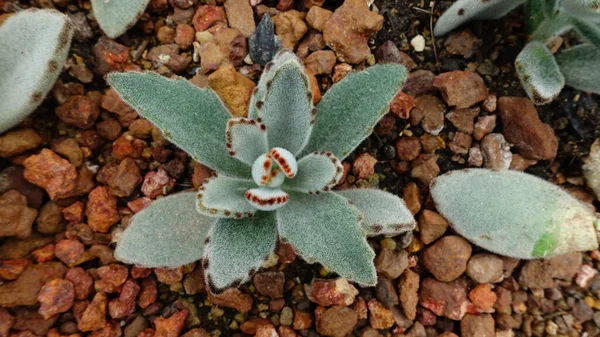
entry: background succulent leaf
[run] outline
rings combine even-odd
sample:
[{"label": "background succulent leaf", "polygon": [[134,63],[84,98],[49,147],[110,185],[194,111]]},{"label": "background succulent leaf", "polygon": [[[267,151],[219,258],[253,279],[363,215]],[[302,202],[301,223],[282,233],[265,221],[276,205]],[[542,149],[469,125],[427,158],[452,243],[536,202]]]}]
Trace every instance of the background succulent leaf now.
[{"label": "background succulent leaf", "polygon": [[55,10],[32,10],[22,11],[9,17],[0,27],[0,132],[6,131],[19,123],[39,106],[56,81],[62,70],[69,50],[73,31],[73,27],[69,18]]},{"label": "background succulent leaf", "polygon": [[497,254],[523,259],[542,258],[571,252],[592,250],[598,247],[597,239],[593,224],[596,218],[592,210],[560,188],[534,176],[520,172],[510,170],[494,171],[482,169],[469,169],[460,171],[453,171],[437,178],[431,184],[431,194],[439,212],[447,219],[458,233],[477,245]]},{"label": "background succulent leaf", "polygon": [[290,243],[303,258],[309,262],[316,262],[320,263],[330,270],[340,275],[363,285],[374,286],[377,279],[373,261],[374,253],[368,244],[360,226],[360,213],[344,198],[334,193],[324,193],[317,195],[290,192],[290,199],[287,205],[276,211],[279,230],[281,237]]},{"label": "background succulent leaf", "polygon": [[533,102],[537,104],[544,104],[553,100],[560,92],[564,86],[564,78],[553,55],[550,51],[543,43],[536,41],[530,41],[518,55],[515,62],[515,67],[524,89]]},{"label": "background succulent leaf", "polygon": [[564,9],[571,15],[585,21],[591,22],[600,23],[600,1],[596,0],[563,0],[561,4]]},{"label": "background succulent leaf", "polygon": [[181,192],[153,201],[148,207],[134,215],[129,225],[119,239],[115,253],[117,259],[126,263],[152,268],[163,267],[175,267],[190,263],[200,259],[203,255],[204,240],[215,220],[211,218],[198,214],[192,205],[195,201],[196,192]]},{"label": "background succulent leaf", "polygon": [[534,33],[546,20],[551,20],[557,15],[557,11],[559,3],[559,0],[527,0],[525,4],[525,16],[526,20],[527,32],[530,34]]},{"label": "background succulent leaf", "polygon": [[233,118],[228,121],[226,133],[227,145],[230,155],[251,166],[257,158],[269,150],[267,142],[266,129],[265,125],[254,120],[246,118],[240,117],[238,118]]},{"label": "background succulent leaf", "polygon": [[407,77],[406,67],[399,65],[385,64],[372,66],[361,72],[349,74],[343,79],[328,90],[319,103],[315,123],[307,145],[302,152],[305,155],[312,152],[325,151],[332,152],[339,160],[343,160],[353,150],[371,133],[374,126],[389,109],[389,103],[401,88]]},{"label": "background succulent leaf", "polygon": [[374,236],[382,234],[390,235],[394,235],[413,230],[415,228],[416,222],[412,214],[402,199],[390,193],[376,189],[347,189],[334,192],[351,201],[354,206],[363,214],[362,226],[369,236]]},{"label": "background succulent leaf", "polygon": [[597,80],[600,78],[600,67],[598,67],[598,60],[600,60],[600,49],[588,44],[584,44],[570,48],[561,52],[556,55],[556,60],[565,79],[566,84],[577,89],[594,93],[600,94],[600,81]]},{"label": "background succulent leaf", "polygon": [[573,27],[577,33],[589,43],[597,48],[600,48],[600,25],[592,23],[576,18],[572,18],[571,21]]},{"label": "background succulent leaf", "polygon": [[525,2],[525,0],[490,0],[486,1],[478,0],[458,0],[445,12],[440,17],[435,25],[434,32],[436,36],[444,35],[458,27],[472,20],[478,20],[497,19],[503,16],[519,5]]},{"label": "background succulent leaf", "polygon": [[137,22],[138,18],[143,14],[150,0],[91,0],[92,10],[95,18],[103,32],[109,37],[113,39],[121,35]]},{"label": "background succulent leaf", "polygon": [[257,212],[254,217],[241,220],[229,219],[218,219],[207,238],[205,258],[205,273],[207,281],[212,287],[218,290],[247,281],[252,274],[260,267],[274,249],[277,241],[277,229],[274,212]]},{"label": "background succulent leaf", "polygon": [[286,181],[284,187],[298,192],[309,193],[314,193],[320,191],[328,191],[337,185],[343,174],[343,167],[340,161],[331,153],[318,152],[307,155],[298,161],[298,172],[294,178]]},{"label": "background succulent leaf", "polygon": [[236,179],[222,175],[218,175],[205,181],[199,189],[196,204],[198,212],[206,216],[234,218],[239,218],[254,214],[256,209],[248,203],[244,195],[247,190],[257,186],[253,181]]},{"label": "background succulent leaf", "polygon": [[200,89],[182,78],[171,80],[154,73],[144,73],[128,72],[126,73],[110,73],[107,78],[109,84],[113,87],[123,100],[140,114],[162,130],[166,138],[189,154],[196,160],[219,172],[233,177],[250,178],[250,167],[229,155],[226,147],[225,136],[227,121],[232,117],[216,94],[211,89]]},{"label": "background succulent leaf", "polygon": [[267,84],[264,100],[260,100],[255,103],[257,115],[267,127],[267,135],[269,147],[280,147],[288,150],[293,154],[298,153],[303,147],[310,133],[313,106],[312,97],[307,76],[305,75],[303,67],[297,59],[291,59],[285,63],[281,64],[275,71],[272,78]]}]

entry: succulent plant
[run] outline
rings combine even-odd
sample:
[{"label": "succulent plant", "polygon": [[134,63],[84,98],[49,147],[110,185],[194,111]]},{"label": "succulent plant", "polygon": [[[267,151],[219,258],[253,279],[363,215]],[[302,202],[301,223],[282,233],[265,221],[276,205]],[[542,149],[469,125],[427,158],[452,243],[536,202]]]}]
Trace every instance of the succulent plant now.
[{"label": "succulent plant", "polygon": [[39,106],[56,81],[64,65],[70,46],[73,30],[72,24],[68,17],[55,10],[41,10],[31,9],[22,11],[9,17],[0,27],[0,133],[6,131],[19,123]]},{"label": "succulent plant", "polygon": [[290,243],[305,260],[320,263],[330,270],[363,285],[376,285],[376,274],[373,262],[374,254],[366,240],[366,235],[396,234],[412,230],[416,224],[413,217],[400,197],[375,189],[332,191],[343,175],[342,160],[368,136],[376,123],[388,110],[390,102],[401,87],[407,75],[406,69],[399,65],[376,65],[364,71],[350,74],[329,89],[317,106],[313,106],[313,98],[308,79],[300,62],[292,52],[282,51],[267,65],[250,101],[248,116],[233,118],[212,90],[197,88],[184,79],[169,80],[153,73],[113,73],[108,75],[108,82],[128,104],[163,131],[166,138],[218,173],[203,183],[198,193],[182,192],[151,203],[149,207],[135,215],[119,240],[115,254],[122,261],[150,267],[173,267],[189,263],[202,258],[207,279],[212,289],[218,290],[247,281],[252,272],[258,269],[274,250],[278,240]]},{"label": "succulent plant", "polygon": [[150,0],[91,0],[92,10],[97,22],[104,33],[109,37],[114,39],[121,35],[135,24],[139,18],[144,12]]},{"label": "succulent plant", "polygon": [[[535,104],[544,104],[550,102],[560,93],[565,84],[578,89],[600,94],[600,82],[596,81],[600,73],[600,67],[595,63],[600,52],[600,4],[598,0],[492,0],[488,1],[474,0],[460,0],[455,3],[439,18],[434,30],[436,35],[443,35],[471,20],[497,19],[524,2],[527,31],[530,35],[530,41],[518,56],[515,62],[516,70],[526,92]],[[586,43],[561,51],[555,57],[546,45],[553,37],[574,30]]]},{"label": "succulent plant", "polygon": [[493,171],[485,169],[468,169],[448,173],[438,177],[432,181],[430,188],[432,197],[439,212],[448,220],[455,231],[478,246],[501,255],[523,259],[543,258],[575,251],[590,251],[598,248],[598,240],[594,225],[596,218],[593,208],[585,205],[557,186],[529,174],[510,170]]}]

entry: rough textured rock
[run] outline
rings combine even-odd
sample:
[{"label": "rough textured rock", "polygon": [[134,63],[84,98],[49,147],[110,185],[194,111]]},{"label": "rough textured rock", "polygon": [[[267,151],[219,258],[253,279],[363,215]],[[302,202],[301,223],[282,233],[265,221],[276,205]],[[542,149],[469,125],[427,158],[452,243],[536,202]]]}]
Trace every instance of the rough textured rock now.
[{"label": "rough textured rock", "polygon": [[367,43],[372,34],[380,30],[383,25],[383,17],[369,10],[366,2],[361,0],[346,0],[333,14],[325,24],[323,30],[323,34],[325,41],[329,47],[335,51],[339,61],[352,64],[356,64],[365,60],[371,53]]},{"label": "rough textured rock", "polygon": [[419,295],[419,303],[424,307],[430,310],[438,316],[444,316],[454,320],[460,320],[466,313],[468,304],[467,297],[467,282],[464,278],[460,278],[452,282],[441,282],[431,278],[426,278],[421,284],[421,289]]},{"label": "rough textured rock", "polygon": [[558,140],[552,128],[540,120],[536,109],[532,102],[527,98],[513,97],[502,97],[498,99],[498,106],[504,129],[503,133],[509,143],[514,144],[515,148],[527,159],[540,160],[549,160],[556,157],[558,146]]},{"label": "rough textured rock", "polygon": [[519,282],[523,287],[535,289],[543,288],[543,289],[556,287],[555,278],[566,280],[572,280],[577,273],[582,263],[582,258],[581,253],[570,253],[548,259],[528,261],[521,270],[519,277]]},{"label": "rough textured rock", "polygon": [[470,291],[468,296],[472,303],[478,308],[484,311],[488,311],[492,309],[497,300],[497,296],[492,290],[489,284],[479,284]]},{"label": "rough textured rock", "polygon": [[427,245],[433,242],[442,236],[448,228],[449,224],[447,220],[439,214],[433,211],[429,210],[424,210],[419,217],[420,238],[423,243]]},{"label": "rough textured rock", "polygon": [[344,337],[352,331],[358,320],[358,316],[356,312],[348,307],[338,306],[333,306],[321,314],[320,318],[317,322],[317,331],[320,335],[335,337]]},{"label": "rough textured rock", "polygon": [[230,27],[237,29],[246,37],[250,37],[254,32],[256,28],[252,8],[247,0],[226,0],[224,4],[225,13],[226,13],[228,22]]},{"label": "rough textured rock", "polygon": [[458,109],[468,108],[484,100],[488,97],[488,90],[483,80],[478,74],[471,72],[457,70],[451,72],[443,73],[437,76],[433,80],[433,86],[439,89],[444,99],[448,105],[454,106]]},{"label": "rough textured rock", "polygon": [[305,286],[305,292],[309,300],[325,307],[330,306],[347,306],[351,305],[359,291],[345,279],[346,278],[339,278],[330,280],[318,279],[314,279],[311,285]]},{"label": "rough textured rock", "polygon": [[369,313],[369,322],[371,327],[378,330],[390,328],[394,325],[395,321],[392,312],[388,309],[382,304],[375,299],[372,299],[367,302]]},{"label": "rough textured rock", "polygon": [[0,157],[11,157],[20,153],[37,148],[43,141],[36,131],[31,128],[9,131],[0,137]]},{"label": "rough textured rock", "polygon": [[78,329],[84,332],[97,330],[105,327],[106,323],[106,314],[107,298],[105,294],[99,291],[94,297],[92,301],[85,309],[82,314],[81,318],[78,323]]},{"label": "rough textured rock", "polygon": [[88,219],[88,224],[92,230],[99,232],[106,233],[110,227],[120,219],[120,216],[117,209],[117,198],[111,193],[107,187],[99,186],[94,189],[89,195],[86,210],[86,215]]},{"label": "rough textured rock", "polygon": [[399,298],[401,306],[406,317],[410,320],[414,320],[416,317],[417,309],[417,305],[419,301],[418,293],[419,285],[420,278],[418,274],[407,268],[402,275],[398,284]]},{"label": "rough textured rock", "polygon": [[426,250],[423,257],[423,263],[426,267],[439,281],[450,282],[456,279],[466,271],[468,261],[471,256],[472,249],[470,244],[465,240],[458,236],[446,236],[438,241]]},{"label": "rough textured rock", "polygon": [[226,306],[227,307],[233,308],[242,313],[248,312],[252,307],[253,300],[251,296],[247,294],[242,293],[239,289],[234,288],[230,288],[220,294],[216,295],[209,291],[209,298],[213,304]]},{"label": "rough textured rock", "polygon": [[270,15],[263,15],[262,19],[256,28],[255,32],[250,37],[248,41],[249,54],[253,62],[257,63],[264,66],[270,61],[271,61],[277,52],[281,49],[282,45],[281,40],[275,35],[273,22]]},{"label": "rough textured rock", "polygon": [[44,285],[41,289],[38,295],[38,300],[41,304],[39,312],[45,320],[59,313],[67,312],[72,306],[74,301],[75,295],[73,284],[69,281],[61,279],[55,279],[47,282]]},{"label": "rough textured rock", "polygon": [[469,277],[478,283],[495,283],[501,281],[503,277],[503,260],[493,254],[483,253],[474,255],[471,257],[468,263],[466,272]]},{"label": "rough textured rock", "polygon": [[408,266],[408,253],[405,251],[396,252],[395,250],[387,248],[383,248],[376,257],[374,262],[377,272],[391,279],[395,279],[401,275]]},{"label": "rough textured rock", "polygon": [[285,278],[283,272],[261,272],[254,275],[253,279],[253,283],[258,292],[264,296],[272,297],[272,299],[281,298],[283,294]]},{"label": "rough textured rock", "polygon": [[336,58],[335,53],[329,50],[320,50],[314,52],[307,56],[304,62],[307,69],[315,75],[331,74],[332,70],[336,63]]},{"label": "rough textured rock", "polygon": [[499,133],[491,133],[484,137],[480,144],[483,158],[483,166],[486,168],[496,170],[508,169],[512,161],[513,155],[510,149],[510,144],[505,139],[503,135]]},{"label": "rough textured rock", "polygon": [[275,25],[275,32],[281,41],[284,48],[293,50],[298,41],[308,32],[308,27],[300,17],[300,12],[293,10],[288,10],[273,17],[273,21]]},{"label": "rough textured rock", "polygon": [[32,226],[38,214],[37,210],[28,207],[26,196],[15,190],[10,190],[2,195],[0,198],[0,237],[14,236],[20,239],[24,239],[30,236],[32,232]]},{"label": "rough textured rock", "polygon": [[28,181],[45,189],[52,200],[62,199],[75,195],[77,188],[77,171],[75,166],[68,161],[62,158],[52,151],[48,149],[42,149],[39,155],[33,155],[29,157],[22,163],[25,168],[24,176]]},{"label": "rough textured rock", "polygon": [[456,109],[447,114],[446,117],[459,131],[468,134],[472,134],[474,130],[474,118],[478,116],[480,112],[480,108],[478,106],[473,108],[461,109]]},{"label": "rough textured rock", "polygon": [[64,122],[82,129],[87,129],[93,126],[100,113],[98,106],[94,100],[85,96],[75,95],[69,98],[66,102],[55,109],[56,115]]},{"label": "rough textured rock", "polygon": [[17,280],[0,285],[0,306],[7,308],[19,306],[34,306],[38,304],[37,296],[41,288],[47,281],[58,278],[63,278],[67,270],[67,268],[59,262],[48,262],[44,263],[29,265]]},{"label": "rough textured rock", "polygon": [[209,85],[218,95],[234,117],[242,117],[247,115],[248,105],[253,90],[256,84],[251,80],[237,72],[233,66],[229,66],[217,70],[208,77]]},{"label": "rough textured rock", "polygon": [[444,116],[446,109],[442,101],[434,95],[424,95],[415,99],[415,104],[410,113],[410,120],[412,125],[416,125],[421,124],[422,128],[428,133],[435,136],[441,132],[444,126]]},{"label": "rough textured rock", "polygon": [[460,324],[461,332],[461,337],[495,337],[495,325],[494,320],[490,314],[485,314],[477,315],[467,314],[462,320]]},{"label": "rough textured rock", "polygon": [[306,19],[309,26],[314,29],[318,31],[322,31],[328,19],[332,16],[333,12],[318,6],[313,6],[308,10]]}]

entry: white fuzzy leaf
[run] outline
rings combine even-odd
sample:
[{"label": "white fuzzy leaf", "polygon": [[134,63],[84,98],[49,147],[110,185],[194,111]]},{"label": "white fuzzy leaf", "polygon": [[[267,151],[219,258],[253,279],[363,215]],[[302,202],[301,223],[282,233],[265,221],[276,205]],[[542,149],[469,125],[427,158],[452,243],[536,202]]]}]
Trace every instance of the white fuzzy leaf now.
[{"label": "white fuzzy leaf", "polygon": [[171,268],[191,263],[203,257],[204,242],[206,235],[215,221],[215,219],[197,213],[194,207],[196,192],[182,192],[153,201],[148,207],[134,215],[128,226],[119,239],[114,257],[123,262],[151,268],[166,267]]},{"label": "white fuzzy leaf", "polygon": [[218,219],[210,232],[205,250],[205,273],[208,284],[215,290],[221,290],[230,286],[236,286],[247,281],[254,272],[260,267],[274,249],[277,241],[277,228],[273,212],[259,212],[252,218],[240,220],[228,219]]},{"label": "white fuzzy leaf", "polygon": [[550,51],[543,43],[536,41],[530,41],[516,58],[515,65],[518,75],[525,90],[532,101],[536,104],[544,104],[549,102],[556,98],[564,86],[564,78],[553,55]]},{"label": "white fuzzy leaf", "polygon": [[480,20],[497,19],[503,16],[519,5],[525,2],[525,0],[489,0],[485,1],[479,0],[458,0],[445,12],[441,16],[436,23],[434,30],[435,36],[441,36],[446,34],[458,27],[472,20]]},{"label": "white fuzzy leaf", "polygon": [[566,84],[580,90],[600,94],[600,67],[598,67],[598,60],[600,60],[600,49],[590,45],[587,44],[574,47],[563,51],[556,55],[556,60],[565,79]]},{"label": "white fuzzy leaf", "polygon": [[246,191],[245,196],[248,202],[254,207],[259,210],[266,211],[272,211],[279,208],[283,206],[287,203],[289,199],[289,195],[281,189],[277,188],[266,188],[262,187],[260,188],[256,188],[250,189]]},{"label": "white fuzzy leaf", "polygon": [[248,203],[244,195],[247,190],[256,186],[253,181],[247,180],[242,180],[229,177],[222,175],[208,179],[199,189],[196,204],[198,212],[207,216],[233,218],[242,218],[255,213],[256,209]]},{"label": "white fuzzy leaf", "polygon": [[516,171],[508,170],[494,171],[482,169],[467,169],[469,170],[454,171],[438,177],[431,183],[430,190],[438,210],[451,224],[455,231],[477,245],[497,254],[523,259],[543,258],[578,251],[586,251],[596,249],[598,245],[596,233],[594,228],[595,214],[591,209],[557,186],[531,175]]},{"label": "white fuzzy leaf", "polygon": [[382,234],[389,235],[395,235],[410,231],[415,228],[416,222],[412,214],[402,199],[390,193],[376,189],[349,189],[335,192],[351,201],[354,206],[362,213],[364,217],[362,223],[363,227],[369,236],[373,236]]},{"label": "white fuzzy leaf", "polygon": [[374,126],[389,109],[389,104],[401,88],[407,76],[407,72],[404,66],[392,64],[374,65],[361,72],[349,74],[343,79],[328,90],[319,103],[315,123],[309,140],[300,157],[313,152],[326,151],[331,152],[341,161],[356,148],[372,131]]},{"label": "white fuzzy leaf", "polygon": [[135,24],[140,16],[143,14],[150,0],[91,0],[92,10],[99,25],[103,32],[109,37],[113,39],[118,37]]},{"label": "white fuzzy leaf", "polygon": [[216,94],[211,89],[201,89],[182,78],[171,80],[154,73],[143,73],[130,72],[126,73],[112,73],[108,75],[107,80],[124,101],[140,114],[162,130],[166,138],[186,152],[195,160],[200,162],[220,173],[235,177],[250,178],[250,167],[229,155],[226,146],[226,125],[231,116]]},{"label": "white fuzzy leaf", "polygon": [[572,18],[571,21],[573,27],[577,33],[589,43],[597,48],[600,48],[600,28],[598,24],[589,22],[576,18]]},{"label": "white fuzzy leaf", "polygon": [[343,175],[343,167],[340,161],[330,152],[315,152],[304,157],[298,161],[298,174],[292,179],[287,180],[284,184],[284,187],[294,191],[312,194],[313,193],[323,191],[328,191],[332,189],[336,186]]},{"label": "white fuzzy leaf", "polygon": [[600,0],[563,0],[561,4],[564,9],[571,15],[579,19],[593,23],[600,23]]},{"label": "white fuzzy leaf", "polygon": [[0,27],[0,134],[16,125],[31,113],[40,105],[62,71],[70,46],[73,30],[72,22],[66,16],[55,10],[40,10],[33,9],[20,12],[9,17]]},{"label": "white fuzzy leaf", "polygon": [[230,119],[227,124],[226,137],[227,147],[230,155],[249,165],[253,165],[256,159],[268,151],[266,132],[266,128],[265,125],[254,120],[246,118],[241,117]]},{"label": "white fuzzy leaf", "polygon": [[288,178],[293,178],[296,174],[298,170],[298,165],[296,160],[293,154],[289,151],[283,148],[276,147],[270,150],[270,156],[272,159],[279,167]]},{"label": "white fuzzy leaf", "polygon": [[317,262],[323,265],[328,269],[350,280],[366,286],[375,286],[377,279],[373,261],[375,254],[368,244],[360,225],[360,213],[344,198],[332,192],[313,195],[290,192],[290,200],[287,205],[276,211],[280,236],[290,243],[301,256],[309,262]]},{"label": "white fuzzy leaf", "polygon": [[267,135],[270,148],[277,147],[283,148],[294,154],[298,153],[303,147],[310,133],[313,109],[312,96],[308,79],[299,60],[295,57],[282,64],[276,62],[265,76],[271,76],[270,71],[274,71],[272,78],[266,84],[264,99],[255,102],[253,107],[257,109],[255,114],[267,125]]}]

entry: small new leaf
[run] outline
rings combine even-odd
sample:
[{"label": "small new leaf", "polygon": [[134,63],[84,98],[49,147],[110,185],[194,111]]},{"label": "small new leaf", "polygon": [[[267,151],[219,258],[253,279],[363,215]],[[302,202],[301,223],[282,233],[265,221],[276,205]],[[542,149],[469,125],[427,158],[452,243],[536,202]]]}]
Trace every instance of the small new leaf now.
[{"label": "small new leaf", "polygon": [[246,191],[256,186],[254,182],[249,180],[242,180],[228,177],[223,175],[207,179],[199,189],[197,197],[197,211],[201,214],[212,217],[238,218],[239,219],[253,214],[256,210],[253,206],[248,203],[245,197]]},{"label": "small new leaf", "polygon": [[293,179],[286,181],[284,187],[299,192],[312,194],[313,193],[330,190],[337,185],[343,174],[343,167],[340,161],[330,152],[315,152],[304,157],[298,161],[298,173]]},{"label": "small new leaf", "polygon": [[113,39],[117,38],[134,25],[138,19],[144,12],[150,0],[91,0],[92,10],[99,25],[103,32],[109,37]]},{"label": "small new leaf", "polygon": [[148,207],[134,215],[128,227],[120,237],[115,252],[115,257],[123,262],[151,268],[166,267],[172,268],[191,263],[203,257],[204,241],[206,236],[216,219],[198,214],[194,208],[189,206],[194,204],[196,192],[182,192],[153,201]]},{"label": "small new leaf", "polygon": [[460,171],[454,171],[438,177],[430,184],[431,194],[438,210],[450,223],[455,231],[475,244],[497,254],[523,259],[544,258],[576,251],[585,251],[597,249],[598,245],[596,233],[593,225],[596,218],[593,211],[559,187],[531,175],[511,170],[494,171],[482,169],[469,169]]},{"label": "small new leaf", "polygon": [[533,41],[528,43],[518,56],[515,62],[517,73],[525,90],[532,101],[536,104],[544,104],[549,102],[556,98],[564,86],[564,78],[551,52],[543,43],[537,41]]}]

